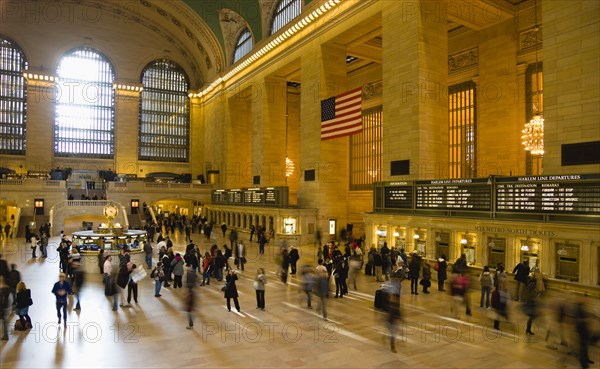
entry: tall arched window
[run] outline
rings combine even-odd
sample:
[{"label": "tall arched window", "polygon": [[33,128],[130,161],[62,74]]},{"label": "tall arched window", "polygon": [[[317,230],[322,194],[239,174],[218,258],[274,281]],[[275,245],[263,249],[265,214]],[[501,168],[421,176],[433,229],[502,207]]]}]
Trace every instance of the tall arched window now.
[{"label": "tall arched window", "polygon": [[238,38],[235,48],[233,62],[235,63],[243,57],[252,50],[253,46],[253,42],[252,35],[246,27],[243,31]]},{"label": "tall arched window", "polygon": [[23,70],[27,68],[27,63],[23,52],[16,44],[5,38],[0,37],[0,154],[17,155],[24,155],[26,147],[25,131],[26,129],[26,101],[27,85],[23,75]]},{"label": "tall arched window", "polygon": [[176,162],[187,162],[189,157],[189,134],[190,126],[188,90],[189,86],[188,77],[180,66],[170,60],[157,60],[149,64],[142,73],[142,83],[144,88],[141,94],[140,109],[139,140],[139,160]]},{"label": "tall arched window", "polygon": [[302,9],[302,0],[279,0],[279,2],[274,13],[271,26],[271,34],[275,33],[295,18],[301,13]]},{"label": "tall arched window", "polygon": [[106,57],[94,49],[85,47],[72,50],[66,53],[61,59],[57,73],[59,80],[57,88],[57,100],[55,114],[55,156],[60,156],[94,158],[113,158],[114,152],[114,107],[115,103],[113,83],[115,77],[112,66]]}]

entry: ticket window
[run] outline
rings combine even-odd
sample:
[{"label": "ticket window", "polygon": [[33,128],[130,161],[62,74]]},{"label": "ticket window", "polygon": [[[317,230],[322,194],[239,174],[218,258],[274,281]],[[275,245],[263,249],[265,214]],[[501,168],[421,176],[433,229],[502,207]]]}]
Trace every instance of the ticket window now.
[{"label": "ticket window", "polygon": [[461,253],[465,255],[468,265],[475,265],[475,257],[476,253],[475,246],[475,240],[473,236],[468,234],[466,235],[462,235],[460,240],[461,248]]},{"label": "ticket window", "polygon": [[445,232],[436,232],[435,245],[436,243],[436,257],[441,257],[441,255],[445,255],[447,259],[449,256],[449,252],[450,234]]},{"label": "ticket window", "polygon": [[405,234],[406,232],[404,229],[398,228],[394,231],[393,237],[394,235],[394,246],[399,250],[405,248],[406,242]]},{"label": "ticket window", "polygon": [[387,229],[384,227],[379,227],[376,232],[377,240],[377,246],[378,248],[382,248],[385,242],[387,242]]},{"label": "ticket window", "polygon": [[420,239],[415,241],[415,250],[417,250],[421,256],[427,256],[426,251],[426,242],[424,239]]},{"label": "ticket window", "polygon": [[555,257],[556,263],[556,279],[563,279],[576,282],[579,281],[579,251],[580,249],[578,245],[571,244],[563,242],[556,243],[556,253]]},{"label": "ticket window", "polygon": [[296,233],[297,221],[295,218],[284,218],[284,226],[283,233],[286,234],[294,234]]},{"label": "ticket window", "polygon": [[527,257],[529,261],[529,267],[532,268],[540,266],[539,254],[541,241],[536,239],[521,239],[520,242],[520,262],[523,262]]},{"label": "ticket window", "polygon": [[500,264],[506,264],[506,239],[502,238],[490,237],[488,240],[488,265],[493,268],[497,267]]}]

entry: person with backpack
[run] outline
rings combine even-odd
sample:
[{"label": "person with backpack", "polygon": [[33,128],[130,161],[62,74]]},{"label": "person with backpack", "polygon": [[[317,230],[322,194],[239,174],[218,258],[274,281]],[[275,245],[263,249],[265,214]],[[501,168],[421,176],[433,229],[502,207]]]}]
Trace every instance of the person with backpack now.
[{"label": "person with backpack", "polygon": [[29,307],[34,304],[31,297],[31,291],[26,286],[24,282],[20,281],[16,287],[16,313],[19,317],[20,326],[22,330],[32,329],[32,322],[30,317],[28,314]]},{"label": "person with backpack", "polygon": [[446,259],[446,255],[442,254],[438,259],[434,265],[434,270],[436,270],[437,271],[438,289],[439,292],[445,292],[444,284],[447,279],[447,267],[448,265]]},{"label": "person with backpack", "polygon": [[184,260],[178,252],[175,257],[176,258],[171,261],[171,268],[174,276],[174,280],[173,284],[175,289],[178,288],[182,288],[183,286]]},{"label": "person with backpack", "polygon": [[[483,271],[479,277],[479,279],[481,290],[480,304],[480,308],[490,309],[490,297],[492,289],[494,282],[493,277],[491,274],[489,266],[485,265]],[[483,305],[485,301],[485,306]]]},{"label": "person with backpack", "polygon": [[466,273],[467,269],[467,265],[466,254],[463,253],[455,262],[453,266],[452,267],[453,273],[463,275]]}]

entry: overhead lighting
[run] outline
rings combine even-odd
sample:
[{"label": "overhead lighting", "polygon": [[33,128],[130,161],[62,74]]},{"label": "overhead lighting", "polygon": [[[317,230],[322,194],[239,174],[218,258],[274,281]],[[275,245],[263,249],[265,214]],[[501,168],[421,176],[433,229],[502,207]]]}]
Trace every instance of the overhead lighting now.
[{"label": "overhead lighting", "polygon": [[520,249],[521,251],[528,252],[530,249],[531,248],[527,245],[522,245]]},{"label": "overhead lighting", "polygon": [[293,161],[287,157],[286,158],[286,167],[285,169],[286,177],[290,177],[294,173],[295,169],[295,165]]},{"label": "overhead lighting", "polygon": [[416,240],[420,239],[420,235],[418,234],[414,234],[413,238]]},{"label": "overhead lighting", "polygon": [[466,245],[468,244],[468,240],[467,239],[463,237],[460,241],[461,246],[462,245]]},{"label": "overhead lighting", "polygon": [[394,232],[393,235],[395,237],[399,237],[400,236],[399,232]]},{"label": "overhead lighting", "polygon": [[540,156],[544,154],[544,119],[540,114],[536,115],[527,123],[522,131],[522,143],[525,147],[525,151],[530,151],[531,155]]}]

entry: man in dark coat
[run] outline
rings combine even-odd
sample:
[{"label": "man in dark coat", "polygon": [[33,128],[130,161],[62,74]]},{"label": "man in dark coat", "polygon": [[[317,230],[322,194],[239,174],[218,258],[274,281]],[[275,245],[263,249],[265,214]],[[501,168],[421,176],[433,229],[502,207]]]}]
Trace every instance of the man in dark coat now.
[{"label": "man in dark coat", "polygon": [[289,253],[290,264],[291,268],[291,274],[294,275],[296,274],[297,268],[297,262],[299,259],[299,254],[298,250],[294,247],[292,247]]},{"label": "man in dark coat", "polygon": [[516,301],[519,301],[523,293],[527,288],[528,277],[530,272],[529,262],[528,258],[525,258],[522,263],[517,264],[513,270],[515,282],[517,280],[515,296]]}]

